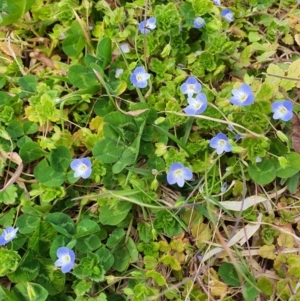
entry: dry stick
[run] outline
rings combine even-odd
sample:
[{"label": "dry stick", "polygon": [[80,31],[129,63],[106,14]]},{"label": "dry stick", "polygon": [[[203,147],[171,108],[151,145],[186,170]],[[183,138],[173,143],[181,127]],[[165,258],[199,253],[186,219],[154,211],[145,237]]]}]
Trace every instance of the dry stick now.
[{"label": "dry stick", "polygon": [[[0,152],[0,153],[3,157],[12,161],[18,165],[18,167],[9,180],[0,191],[1,192],[5,191],[7,188],[17,181],[21,174],[23,170],[23,164],[21,158],[15,153],[9,153],[7,154],[1,151]],[[13,157],[15,156],[16,158]]]},{"label": "dry stick", "polygon": [[26,73],[22,66],[20,65],[19,61],[18,61],[16,56],[13,50],[10,45],[10,35],[5,41],[8,49],[9,49],[10,52],[14,60],[19,68],[19,69],[23,76],[27,74]]}]

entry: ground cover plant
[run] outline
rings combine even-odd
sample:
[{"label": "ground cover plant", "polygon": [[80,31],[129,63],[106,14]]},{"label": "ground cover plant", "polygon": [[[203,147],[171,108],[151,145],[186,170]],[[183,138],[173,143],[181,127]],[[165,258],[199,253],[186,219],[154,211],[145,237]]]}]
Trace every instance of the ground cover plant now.
[{"label": "ground cover plant", "polygon": [[0,1],[0,248],[0,301],[69,301],[220,300],[300,300],[299,210],[300,130],[299,110],[300,62],[300,7],[296,0],[138,0],[134,1],[112,0],[23,0]]}]

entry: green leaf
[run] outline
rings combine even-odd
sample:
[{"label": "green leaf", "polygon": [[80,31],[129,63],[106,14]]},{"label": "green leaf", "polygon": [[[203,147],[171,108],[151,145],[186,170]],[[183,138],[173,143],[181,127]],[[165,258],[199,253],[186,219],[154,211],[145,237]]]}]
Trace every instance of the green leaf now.
[{"label": "green leaf", "polygon": [[101,248],[94,253],[99,257],[99,262],[103,267],[105,271],[107,271],[111,268],[114,262],[114,257],[107,248]]},{"label": "green leaf", "polygon": [[104,117],[114,110],[114,106],[113,105],[109,99],[105,97],[102,97],[98,99],[94,106],[94,110],[97,115],[101,117]]},{"label": "green leaf", "polygon": [[40,158],[46,154],[46,152],[42,150],[38,144],[39,143],[33,142],[27,142],[21,146],[20,151],[20,156],[22,159],[24,163],[29,163],[36,160]]},{"label": "green leaf", "polygon": [[0,192],[0,203],[3,203],[7,205],[12,204],[14,204],[17,200],[18,196],[17,191],[17,187],[14,185],[10,185],[12,186],[7,187],[4,191]]},{"label": "green leaf", "polygon": [[93,155],[104,163],[111,164],[109,163],[114,163],[119,160],[125,148],[125,146],[121,141],[119,142],[114,139],[106,138],[105,138],[96,143],[92,150]]},{"label": "green leaf", "polygon": [[186,21],[188,25],[193,26],[193,22],[196,17],[195,12],[193,8],[193,7],[192,3],[187,2],[183,2],[179,9],[181,13]]},{"label": "green leaf", "polygon": [[91,68],[80,65],[74,65],[69,68],[68,77],[71,83],[72,84],[76,87],[81,89],[90,88],[91,86],[95,86],[99,85],[99,82],[95,74]]},{"label": "green leaf", "polygon": [[9,249],[0,248],[0,263],[1,261],[0,270],[0,276],[6,276],[11,273],[15,271],[17,268],[21,258],[16,251]]},{"label": "green leaf", "polygon": [[251,301],[255,299],[258,296],[259,292],[256,288],[255,286],[256,284],[254,279],[251,275],[251,277],[249,277],[252,282],[253,280],[253,283],[250,283],[246,282],[243,287],[242,292],[243,296],[245,300],[246,301]]},{"label": "green leaf", "polygon": [[143,242],[147,243],[151,241],[152,239],[152,229],[151,225],[144,222],[138,222],[137,227],[139,235],[139,239]]},{"label": "green leaf", "polygon": [[3,1],[0,5],[0,17],[1,23],[0,21],[0,26],[4,26],[16,23],[30,8],[34,2],[36,0],[21,0],[23,1],[15,0],[10,0],[8,1]]},{"label": "green leaf", "polygon": [[35,76],[31,75],[25,75],[19,79],[18,82],[21,88],[27,92],[35,92],[38,84],[38,82]]},{"label": "green leaf", "polygon": [[35,283],[25,282],[27,283],[19,283],[14,287],[13,291],[19,299],[21,301],[46,301],[48,296],[48,294],[47,290],[40,285]]},{"label": "green leaf", "polygon": [[43,259],[39,259],[41,266],[39,273],[39,274],[35,280],[35,281],[47,290],[50,295],[56,295],[61,292],[65,289],[65,274],[62,273],[59,269],[55,269],[53,263],[51,259],[41,258]]},{"label": "green leaf", "polygon": [[112,232],[107,241],[107,247],[111,248],[115,246],[125,235],[125,233],[124,229],[120,228],[117,228]]},{"label": "green leaf", "polygon": [[36,258],[36,254],[32,251],[28,250],[23,256],[19,264],[17,269],[12,273],[8,275],[8,278],[13,282],[19,282],[30,281],[35,279],[39,273],[40,265]]},{"label": "green leaf", "polygon": [[149,277],[150,277],[158,284],[156,285],[163,286],[166,284],[166,280],[164,276],[160,273],[153,270],[150,270],[146,272],[146,276]]},{"label": "green leaf", "polygon": [[99,41],[98,43],[96,51],[96,57],[100,59],[102,62],[101,66],[103,70],[105,69],[107,65],[111,62],[112,58],[112,43],[110,38],[106,37]]},{"label": "green leaf", "polygon": [[274,288],[272,282],[268,277],[263,276],[259,278],[258,277],[257,284],[258,287],[265,295],[270,296],[274,293],[273,292]]},{"label": "green leaf", "polygon": [[132,203],[123,201],[118,201],[120,202],[115,203],[112,205],[106,205],[102,207],[101,208],[99,216],[99,220],[101,224],[106,225],[111,225],[111,226],[119,224],[120,222],[124,220],[131,209],[132,207]]},{"label": "green leaf", "polygon": [[47,160],[43,159],[35,168],[34,171],[34,175],[37,180],[42,184],[48,187],[58,187],[62,185],[65,180],[65,174],[61,172],[56,171],[51,167],[48,164]]},{"label": "green leaf", "polygon": [[218,273],[222,280],[229,285],[237,287],[240,286],[240,282],[235,268],[233,264],[229,263],[222,263],[218,270]]},{"label": "green leaf", "polygon": [[50,152],[50,162],[51,166],[55,171],[60,172],[66,171],[69,168],[72,158],[70,150],[66,147],[62,145],[63,146],[59,146],[55,149]]},{"label": "green leaf", "polygon": [[22,136],[24,134],[22,124],[21,126],[20,122],[17,120],[14,119],[10,121],[6,129],[7,132],[12,138],[16,138]]},{"label": "green leaf", "polygon": [[0,286],[0,301],[19,301],[19,300],[13,293],[9,291],[4,287]]},{"label": "green leaf", "polygon": [[116,246],[112,252],[112,254],[114,257],[114,262],[112,268],[118,271],[119,272],[125,271],[128,268],[130,259],[130,255],[126,247],[124,247],[124,240],[123,238]]},{"label": "green leaf", "polygon": [[49,213],[45,218],[45,221],[50,222],[53,227],[56,231],[66,236],[66,237],[70,237],[74,234],[75,230],[75,226],[73,221],[69,215],[59,212]]},{"label": "green leaf", "polygon": [[15,208],[11,208],[6,212],[1,214],[0,217],[0,225],[1,225],[5,228],[6,228],[12,225],[14,222],[16,211],[16,209]]},{"label": "green leaf", "polygon": [[77,57],[80,55],[86,44],[85,38],[81,36],[76,34],[69,34],[64,40],[62,43],[62,48],[63,50],[68,56],[73,57]]},{"label": "green leaf", "polygon": [[76,244],[76,249],[81,252],[86,253],[90,251],[93,251],[97,249],[101,246],[101,241],[99,237],[95,234],[89,234],[89,235],[77,239]]},{"label": "green leaf", "polygon": [[281,178],[289,178],[293,176],[299,172],[300,168],[300,154],[293,152],[292,152],[285,155],[285,158],[287,162],[287,167],[285,168],[281,168],[283,167],[279,164],[275,164],[275,165],[277,172],[277,176]]},{"label": "green leaf", "polygon": [[136,246],[136,245],[132,239],[133,238],[128,238],[127,242],[126,247],[130,255],[131,259],[131,261],[135,262],[136,261],[138,260],[138,254],[139,254],[137,249]]},{"label": "green leaf", "polygon": [[28,214],[24,214],[20,216],[19,216],[16,223],[17,227],[19,227],[19,232],[22,234],[28,234],[34,232],[39,225],[40,221],[40,217],[38,216]]},{"label": "green leaf", "polygon": [[127,83],[124,81],[120,80],[116,80],[111,82],[110,82],[106,84],[111,94],[116,96],[120,95],[125,91],[127,87]]},{"label": "green leaf", "polygon": [[73,274],[77,277],[81,279],[87,278],[97,282],[100,281],[104,280],[105,271],[102,265],[100,264],[99,263],[99,259],[97,255],[90,253],[86,255],[88,256],[81,259],[79,265],[76,266],[73,271]]},{"label": "green leaf", "polygon": [[39,252],[41,255],[44,254],[47,256],[48,256],[51,245],[54,240],[57,236],[57,232],[56,231],[52,226],[51,224],[45,221],[42,221],[39,226],[40,228],[39,248]]},{"label": "green leaf", "polygon": [[78,296],[82,296],[89,291],[92,287],[93,283],[90,281],[84,279],[82,280],[76,280],[72,286],[77,297]]},{"label": "green leaf", "polygon": [[297,173],[290,178],[288,179],[287,184],[288,191],[292,194],[295,194],[297,192],[300,175],[298,171]]},{"label": "green leaf", "polygon": [[254,165],[250,164],[249,163],[248,171],[251,178],[255,182],[260,185],[265,185],[273,181],[276,177],[276,170],[272,160],[267,158],[268,159],[263,159],[263,161]]},{"label": "green leaf", "polygon": [[35,123],[31,121],[26,121],[23,125],[23,130],[26,135],[27,133],[27,135],[36,133],[38,130],[38,125]]}]

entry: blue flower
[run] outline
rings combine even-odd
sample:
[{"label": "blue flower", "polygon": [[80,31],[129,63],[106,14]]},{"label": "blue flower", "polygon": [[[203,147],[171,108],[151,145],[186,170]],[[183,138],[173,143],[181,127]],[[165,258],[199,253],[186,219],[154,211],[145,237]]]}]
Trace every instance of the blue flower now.
[{"label": "blue flower", "polygon": [[3,231],[0,237],[0,246],[2,246],[13,240],[16,236],[16,232],[17,233],[19,228],[17,228],[9,227],[4,230]]},{"label": "blue flower", "polygon": [[57,267],[61,267],[61,269],[62,273],[66,273],[70,271],[73,268],[75,260],[75,255],[74,251],[66,247],[60,247],[59,249],[58,247],[56,254],[58,258],[55,262],[55,266]]},{"label": "blue flower", "polygon": [[262,158],[258,156],[257,156],[255,160],[256,163],[258,163],[262,162]]},{"label": "blue flower", "polygon": [[218,6],[222,5],[221,4],[220,0],[213,0],[213,3]]},{"label": "blue flower", "polygon": [[145,68],[141,66],[142,67],[139,67],[135,68],[134,72],[131,74],[130,79],[130,80],[134,87],[143,88],[147,87],[147,81],[150,77],[150,74],[146,73],[146,72]]},{"label": "blue flower", "polygon": [[227,189],[227,184],[228,183],[224,182],[221,187],[221,192],[224,193]]},{"label": "blue flower", "polygon": [[239,88],[240,89],[233,89],[232,91],[233,97],[230,98],[230,102],[235,105],[240,106],[246,106],[251,105],[254,101],[254,96],[252,90],[250,86],[246,84],[242,84]]},{"label": "blue flower", "polygon": [[142,34],[147,34],[152,30],[156,28],[156,18],[154,17],[152,17],[146,20],[147,21],[142,21],[139,25],[139,29]]},{"label": "blue flower", "polygon": [[231,10],[227,9],[223,9],[225,10],[222,10],[221,15],[224,19],[230,23],[234,21],[234,14]]},{"label": "blue flower", "polygon": [[222,154],[225,150],[225,152],[229,152],[233,149],[232,148],[230,144],[226,135],[222,133],[220,133],[218,134],[210,140],[210,147],[216,149],[218,155]]},{"label": "blue flower", "polygon": [[185,167],[184,166],[183,164],[179,163],[173,163],[170,167],[170,169],[168,173],[167,174],[167,182],[171,185],[177,183],[177,184],[179,187],[183,187],[186,180],[191,180],[193,176],[192,172],[189,168]]},{"label": "blue flower", "polygon": [[183,94],[187,94],[189,98],[193,96],[193,94],[197,94],[201,92],[202,87],[200,83],[198,83],[197,79],[193,77],[190,77],[181,85],[180,89]]},{"label": "blue flower", "polygon": [[123,43],[119,45],[122,52],[125,53],[129,53],[130,52],[130,48],[128,43]]},{"label": "blue flower", "polygon": [[287,100],[282,100],[284,101],[276,101],[272,103],[272,110],[274,114],[273,117],[273,119],[280,119],[283,121],[288,121],[292,119],[293,115],[293,104],[292,102]]},{"label": "blue flower", "polygon": [[187,100],[189,104],[184,110],[187,115],[197,115],[202,113],[206,110],[207,106],[207,98],[205,94],[201,93],[197,95],[196,98],[190,97]]},{"label": "blue flower", "polygon": [[196,19],[195,17],[194,24],[193,22],[195,28],[199,29],[205,25],[205,20],[203,18],[199,17],[197,17]]},{"label": "blue flower", "polygon": [[71,169],[75,171],[74,176],[75,178],[80,177],[84,178],[82,179],[87,179],[91,174],[92,170],[91,165],[92,165],[90,159],[88,158],[82,158],[80,159],[74,159],[71,163]]},{"label": "blue flower", "polygon": [[125,71],[121,68],[117,68],[119,69],[116,69],[115,73],[115,77],[117,78],[121,77],[119,76]]}]

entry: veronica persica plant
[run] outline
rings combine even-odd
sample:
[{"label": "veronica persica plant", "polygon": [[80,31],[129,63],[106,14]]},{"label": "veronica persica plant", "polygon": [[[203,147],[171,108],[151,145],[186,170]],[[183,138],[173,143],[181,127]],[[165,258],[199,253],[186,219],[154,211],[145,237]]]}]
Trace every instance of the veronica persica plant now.
[{"label": "veronica persica plant", "polygon": [[223,153],[224,152],[229,152],[233,149],[232,148],[230,144],[226,135],[222,133],[220,133],[218,134],[210,140],[210,147],[215,148],[218,155],[219,155]]},{"label": "veronica persica plant", "polygon": [[150,74],[147,73],[144,67],[140,66],[142,67],[139,67],[135,68],[134,72],[131,74],[130,79],[130,80],[134,87],[143,88],[147,87],[147,81],[150,77]]},{"label": "veronica persica plant", "polygon": [[115,73],[115,77],[117,78],[121,77],[119,76],[125,71],[121,68],[117,68],[119,69],[116,69]]},{"label": "veronica persica plant", "polygon": [[170,167],[169,171],[167,174],[167,182],[172,185],[173,184],[178,183],[176,184],[180,187],[183,187],[186,180],[191,180],[193,176],[192,172],[189,168],[185,167],[184,166],[183,164],[179,163],[173,163]]},{"label": "veronica persica plant", "polygon": [[59,249],[58,247],[56,254],[58,258],[55,262],[55,266],[58,267],[60,267],[62,272],[65,273],[69,272],[73,267],[74,265],[75,259],[75,255],[74,251],[66,247],[60,247]]},{"label": "veronica persica plant", "polygon": [[254,101],[254,96],[252,90],[250,86],[246,84],[242,84],[238,89],[233,89],[232,91],[233,97],[230,98],[230,102],[235,105],[240,106],[246,106],[251,105]]},{"label": "veronica persica plant", "polygon": [[187,100],[189,104],[184,110],[187,115],[197,115],[202,113],[206,110],[207,106],[207,98],[205,94],[203,93],[201,93],[197,95],[196,98],[190,97]]},{"label": "veronica persica plant", "polygon": [[218,6],[222,5],[221,4],[220,0],[213,0],[213,3]]},{"label": "veronica persica plant", "polygon": [[199,17],[195,18],[195,19],[193,23],[195,28],[199,29],[205,25],[205,20],[203,18]]},{"label": "veronica persica plant", "polygon": [[199,83],[195,77],[189,77],[180,87],[181,92],[188,95],[188,97],[192,97],[195,94],[201,93],[200,92],[202,88],[201,84]]},{"label": "veronica persica plant", "polygon": [[271,107],[274,114],[273,115],[273,119],[278,120],[276,119],[280,119],[283,121],[288,121],[292,119],[293,115],[293,104],[291,101],[285,100],[281,100],[283,101],[276,101],[272,103]]},{"label": "veronica persica plant", "polygon": [[120,43],[120,48],[123,53],[129,53],[130,52],[130,48],[128,43],[122,43],[121,45]]},{"label": "veronica persica plant", "polygon": [[152,30],[156,28],[156,18],[154,17],[152,17],[150,18],[145,21],[140,22],[139,27],[140,32],[143,34],[147,34]]},{"label": "veronica persica plant", "polygon": [[74,176],[75,178],[80,177],[84,178],[82,179],[87,179],[91,174],[92,170],[91,166],[92,166],[91,162],[89,158],[81,158],[79,159],[74,159],[71,163],[71,169],[75,171]]},{"label": "veronica persica plant", "polygon": [[231,10],[227,9],[223,9],[225,10],[222,10],[221,15],[226,21],[230,23],[234,21],[234,14]]},{"label": "veronica persica plant", "polygon": [[2,246],[8,243],[13,240],[16,236],[16,232],[17,233],[19,228],[17,228],[9,227],[4,230],[3,231],[0,237],[0,246]]}]

